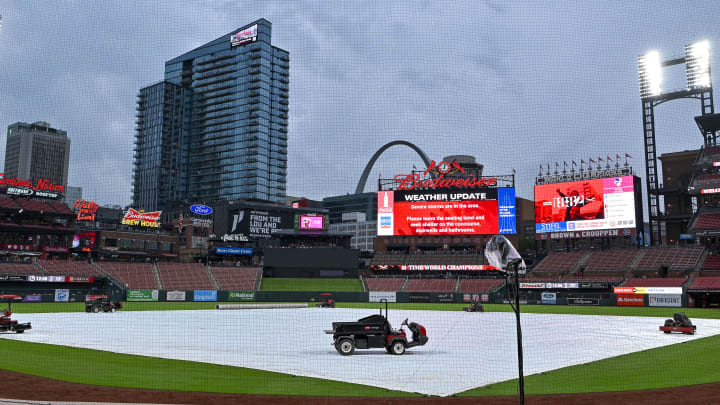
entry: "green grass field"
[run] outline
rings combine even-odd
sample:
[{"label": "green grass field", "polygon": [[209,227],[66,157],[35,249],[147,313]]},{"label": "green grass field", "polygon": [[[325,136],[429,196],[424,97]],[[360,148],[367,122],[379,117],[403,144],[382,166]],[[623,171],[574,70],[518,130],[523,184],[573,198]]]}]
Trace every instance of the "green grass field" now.
[{"label": "green grass field", "polygon": [[266,291],[326,291],[330,292],[337,291],[343,291],[363,292],[362,282],[358,279],[329,279],[307,278],[262,278],[261,290]]},{"label": "green grass field", "polygon": [[[363,396],[382,397],[413,396],[417,394],[382,389],[380,388],[250,369],[193,362],[161,359],[9,340],[0,340],[0,368],[12,371],[79,383],[122,387],[231,393],[330,396]],[[525,380],[526,394],[572,393],[639,390],[700,384],[720,381],[720,368],[717,361],[720,356],[720,335],[644,351],[529,376]],[[522,306],[524,313],[556,313],[598,315],[670,317],[674,310],[669,308],[540,306]],[[125,311],[148,310],[211,309],[216,303],[161,303],[131,302],[126,305]],[[83,311],[81,303],[13,304],[15,313]],[[457,396],[481,396],[512,395],[517,393],[517,381],[512,380],[467,391]],[[459,310],[463,304],[391,304],[391,308],[417,310]],[[699,309],[683,308],[689,317],[720,319],[720,311],[713,309]],[[376,309],[379,304],[367,303],[341,303],[343,307]],[[508,305],[486,305],[486,311],[510,311]]]}]

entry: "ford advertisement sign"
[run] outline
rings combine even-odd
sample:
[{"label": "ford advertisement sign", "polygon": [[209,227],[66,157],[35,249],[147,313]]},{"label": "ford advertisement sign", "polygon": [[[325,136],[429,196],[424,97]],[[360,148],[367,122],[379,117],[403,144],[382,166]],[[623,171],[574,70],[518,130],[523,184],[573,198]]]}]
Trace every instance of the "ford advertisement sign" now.
[{"label": "ford advertisement sign", "polygon": [[191,211],[196,214],[201,215],[210,215],[213,211],[211,207],[201,204],[195,204],[190,207]]}]

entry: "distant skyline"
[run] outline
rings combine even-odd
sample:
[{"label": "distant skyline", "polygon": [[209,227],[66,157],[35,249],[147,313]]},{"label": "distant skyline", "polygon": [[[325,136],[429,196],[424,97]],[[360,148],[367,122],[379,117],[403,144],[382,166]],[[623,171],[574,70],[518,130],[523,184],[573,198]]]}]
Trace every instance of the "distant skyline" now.
[{"label": "distant skyline", "polygon": [[[657,49],[663,59],[682,54],[684,46],[701,40],[710,40],[712,66],[720,70],[720,9],[714,1],[676,2],[672,1],[510,2],[497,1],[437,2],[254,2],[234,1],[80,2],[7,1],[0,3],[2,26],[0,33],[0,146],[3,162],[7,128],[11,123],[46,121],[72,138],[69,185],[83,187],[83,198],[101,203],[126,205],[130,203],[136,98],[139,89],[157,81],[164,71],[164,62],[261,17],[273,23],[273,44],[291,53],[287,195],[316,199],[353,192],[365,164],[379,147],[393,140],[411,141],[436,161],[449,154],[470,154],[485,166],[485,174],[517,174],[518,195],[530,199],[538,166],[629,153],[632,166],[645,181],[641,104],[638,88],[637,56]],[[703,140],[692,118],[701,112],[697,100],[683,100],[661,105],[656,111],[658,154],[699,148]],[[383,155],[374,167],[365,190],[375,192],[378,175],[388,177],[424,165],[412,150],[396,146]],[[675,89],[684,82],[684,67],[669,68],[666,88]]]}]

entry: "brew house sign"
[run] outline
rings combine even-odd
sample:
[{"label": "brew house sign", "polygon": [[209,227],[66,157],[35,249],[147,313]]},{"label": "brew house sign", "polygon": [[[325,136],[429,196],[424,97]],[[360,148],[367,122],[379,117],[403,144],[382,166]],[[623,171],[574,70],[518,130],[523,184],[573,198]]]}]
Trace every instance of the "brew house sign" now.
[{"label": "brew house sign", "polygon": [[64,186],[56,184],[47,179],[39,179],[36,183],[29,179],[25,180],[19,180],[15,177],[7,178],[4,173],[0,173],[0,189],[4,189],[7,194],[11,195],[28,196],[56,199],[61,197],[61,195],[64,191]]}]

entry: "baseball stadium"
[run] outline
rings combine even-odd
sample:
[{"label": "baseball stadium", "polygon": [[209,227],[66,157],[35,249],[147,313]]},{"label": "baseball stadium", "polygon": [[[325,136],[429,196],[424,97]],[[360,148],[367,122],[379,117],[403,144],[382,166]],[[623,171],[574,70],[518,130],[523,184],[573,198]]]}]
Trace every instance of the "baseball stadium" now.
[{"label": "baseball stadium", "polygon": [[[107,27],[91,29],[110,46],[106,30],[134,37],[114,42],[132,72],[132,79],[110,68],[96,79],[84,74],[72,90],[91,101],[80,114],[55,103],[53,111],[28,106],[37,91],[24,71],[48,49],[45,44],[20,53],[27,32],[45,38],[46,28],[27,28],[32,16],[55,22],[37,3],[0,8],[0,69],[16,79],[0,84],[18,103],[0,116],[8,126],[0,193],[0,377],[4,383],[0,404],[335,404],[603,404],[619,401],[640,404],[720,404],[720,123],[714,108],[711,68],[720,27],[697,20],[702,7],[678,8],[677,22],[661,16],[671,30],[656,39],[646,19],[636,25],[622,6],[589,6],[596,14],[570,6],[558,14],[559,35],[535,5],[531,16],[511,5],[455,4],[432,12],[401,1],[381,13],[376,5],[338,4],[339,16],[329,3],[272,8],[278,4],[247,5],[250,15],[221,4],[156,5],[173,24],[153,16],[140,1],[121,6],[72,6],[58,14],[72,23],[112,15]],[[78,39],[65,30],[47,42],[69,41],[68,56],[49,53],[75,71],[96,61],[118,63],[94,38]],[[89,83],[100,79],[122,112],[97,113],[103,97]],[[494,23],[517,19],[530,23],[513,34]],[[181,21],[190,26],[173,32],[173,45],[155,39]],[[495,29],[506,33],[480,57],[464,53],[493,43]],[[633,44],[621,47],[595,43],[594,34]],[[597,22],[598,30],[578,36],[578,21]],[[142,34],[113,30],[134,20]],[[476,38],[477,21],[492,23],[493,28]],[[218,22],[195,26],[193,16],[216,18]],[[527,63],[515,68],[497,51]],[[240,26],[238,16],[267,15]],[[4,64],[3,57],[17,57],[22,69]],[[59,82],[45,84],[56,99]],[[40,67],[44,77],[63,67]],[[510,77],[523,70],[533,82]],[[107,131],[107,140],[93,139],[96,132]],[[68,98],[74,108],[88,100]],[[397,39],[376,38],[388,30]],[[375,20],[386,28],[366,29]],[[647,6],[649,16],[663,7]]]}]

